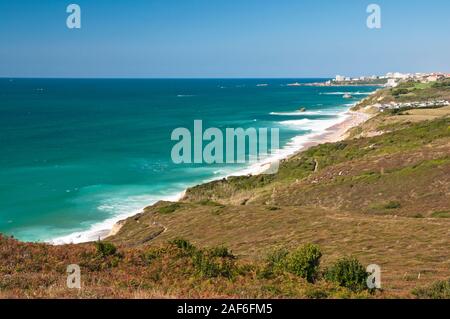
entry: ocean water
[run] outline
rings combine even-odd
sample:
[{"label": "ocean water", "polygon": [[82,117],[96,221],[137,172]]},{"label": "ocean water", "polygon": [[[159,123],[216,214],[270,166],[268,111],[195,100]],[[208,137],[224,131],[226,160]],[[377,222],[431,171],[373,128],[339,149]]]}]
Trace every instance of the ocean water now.
[{"label": "ocean water", "polygon": [[[171,149],[176,142],[170,140],[172,130],[178,127],[193,128],[193,120],[203,119],[203,126],[221,128],[278,127],[280,131],[280,153],[292,151],[313,134],[317,134],[343,119],[350,105],[374,91],[375,87],[329,87],[287,86],[288,83],[317,81],[317,79],[226,79],[190,80],[72,79],[0,79],[0,232],[27,241],[78,242],[95,239],[118,220],[138,212],[144,207],[162,199],[174,199],[187,187],[206,181],[241,172],[253,164],[174,164],[171,159]],[[345,91],[353,95],[352,99],[343,99]],[[297,112],[301,108],[307,109],[304,113]]]}]

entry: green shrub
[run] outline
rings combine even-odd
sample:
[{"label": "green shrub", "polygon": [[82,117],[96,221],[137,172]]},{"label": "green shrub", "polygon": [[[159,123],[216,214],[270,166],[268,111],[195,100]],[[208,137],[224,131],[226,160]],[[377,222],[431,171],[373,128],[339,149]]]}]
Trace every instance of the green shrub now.
[{"label": "green shrub", "polygon": [[329,281],[334,282],[338,284],[343,287],[347,288],[353,291],[361,291],[367,288],[367,279],[369,275],[364,267],[356,258],[350,257],[345,257],[340,259],[329,268],[325,272],[325,279]]},{"label": "green shrub", "polygon": [[174,245],[182,251],[182,255],[191,255],[196,251],[196,247],[188,241],[182,238],[177,238],[169,242]]},{"label": "green shrub", "polygon": [[437,89],[444,88],[450,88],[450,81],[449,79],[445,79],[445,80],[438,81],[434,83],[433,83],[432,87],[435,88],[439,88]]},{"label": "green shrub", "polygon": [[198,250],[193,254],[192,259],[193,264],[196,271],[201,277],[210,278],[219,277],[232,278],[236,271],[236,266],[233,260],[234,256],[233,258],[229,257],[218,257],[213,255],[210,251],[206,252],[202,250]]},{"label": "green shrub", "polygon": [[97,254],[102,257],[112,256],[116,254],[117,250],[117,248],[111,243],[100,241],[99,241],[95,243],[97,251]]},{"label": "green shrub", "polygon": [[179,203],[173,203],[166,206],[160,207],[158,210],[159,213],[162,214],[169,214],[174,212],[178,209],[182,207],[181,206]]},{"label": "green shrub", "polygon": [[314,282],[317,277],[319,270],[320,259],[322,255],[320,249],[317,245],[311,244],[306,244],[288,255],[287,258],[287,270],[292,273],[305,279],[309,282]]},{"label": "green shrub", "polygon": [[436,218],[450,218],[450,211],[439,211],[437,212],[433,212],[431,215],[431,217]]},{"label": "green shrub", "polygon": [[200,201],[197,203],[203,206],[221,207],[223,207],[225,206],[221,204],[208,199],[205,199]]},{"label": "green shrub", "polygon": [[385,209],[396,209],[401,208],[401,203],[397,201],[391,201],[387,203],[382,207]]},{"label": "green shrub", "polygon": [[285,249],[282,248],[274,251],[267,256],[267,264],[271,267],[275,269],[282,269],[286,267],[286,257],[288,256],[289,252]]},{"label": "green shrub", "polygon": [[408,94],[410,91],[408,89],[404,88],[400,88],[398,89],[392,90],[392,95],[397,96],[405,94]]},{"label": "green shrub", "polygon": [[268,254],[264,267],[260,268],[257,274],[259,278],[269,279],[274,277],[275,273],[280,272],[285,270],[287,266],[287,257],[289,252],[285,249],[281,248],[283,249],[278,249]]},{"label": "green shrub", "polygon": [[235,256],[225,247],[220,246],[205,250],[203,249],[198,249],[188,241],[181,238],[179,238],[169,242],[181,250],[179,257],[190,259],[195,270],[195,271],[200,277],[211,278],[222,276],[222,277],[231,278],[236,272],[236,267],[234,262]]},{"label": "green shrub", "polygon": [[147,263],[151,263],[152,262],[156,259],[160,257],[165,253],[164,249],[159,248],[157,249],[152,249],[148,251],[144,254],[144,259]]},{"label": "green shrub", "polygon": [[206,257],[202,251],[198,251],[192,256],[192,260],[194,267],[199,275],[203,277],[217,277],[219,274],[219,267],[209,259],[207,258]]},{"label": "green shrub", "polygon": [[438,281],[427,287],[421,288],[417,288],[412,291],[412,294],[419,298],[424,299],[450,299],[450,279],[449,279],[445,281]]},{"label": "green shrub", "polygon": [[215,247],[211,249],[210,248],[209,254],[211,257],[230,258],[235,258],[235,256],[229,251],[227,247],[219,246],[220,247]]},{"label": "green shrub", "polygon": [[334,146],[336,150],[343,150],[349,145],[345,142],[341,142],[343,141],[340,142],[336,142]]}]

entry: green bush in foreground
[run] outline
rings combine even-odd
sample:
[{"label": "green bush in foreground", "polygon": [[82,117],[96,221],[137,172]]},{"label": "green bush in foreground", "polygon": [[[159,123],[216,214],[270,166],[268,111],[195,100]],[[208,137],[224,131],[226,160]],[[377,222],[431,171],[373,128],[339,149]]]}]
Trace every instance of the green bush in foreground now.
[{"label": "green bush in foreground", "polygon": [[209,251],[198,250],[194,253],[192,257],[192,261],[198,275],[205,278],[223,277],[231,279],[235,274],[237,270],[236,265],[234,261],[234,257],[220,257],[216,256]]},{"label": "green bush in foreground", "polygon": [[177,238],[175,239],[169,242],[169,243],[177,248],[178,248],[178,256],[181,257],[189,257],[191,258],[197,253],[198,249],[191,243],[189,241],[182,238]]},{"label": "green bush in foreground", "polygon": [[362,264],[355,258],[351,257],[345,257],[338,260],[338,261],[325,271],[325,275],[324,276],[326,280],[337,283],[341,286],[349,289],[356,292],[361,291],[367,288],[367,282],[368,274],[366,270]]},{"label": "green bush in foreground", "polygon": [[286,269],[287,263],[287,257],[289,253],[286,249],[278,249],[268,254],[265,265],[258,273],[258,277],[268,279],[274,277],[276,273],[282,272]]},{"label": "green bush in foreground", "polygon": [[99,241],[95,243],[97,251],[97,254],[102,257],[106,257],[115,255],[117,251],[117,248],[111,243]]},{"label": "green bush in foreground", "polygon": [[232,254],[228,248],[222,246],[214,247],[210,249],[199,249],[185,239],[179,238],[169,242],[181,250],[179,257],[186,258],[186,257],[190,259],[197,275],[204,278],[212,278],[219,277],[232,278],[237,271],[237,268],[234,260],[236,257]]},{"label": "green bush in foreground", "polygon": [[422,288],[417,288],[412,291],[412,294],[419,298],[424,299],[450,299],[450,279],[442,281],[439,281],[434,283],[430,286]]},{"label": "green bush in foreground", "polygon": [[226,247],[222,246],[218,246],[218,247],[211,248],[209,251],[209,255],[213,257],[227,258],[231,258],[234,259],[235,257],[230,250]]},{"label": "green bush in foreground", "polygon": [[144,253],[143,256],[144,261],[145,261],[149,264],[153,262],[155,260],[161,257],[165,252],[165,250],[160,248],[153,248]]},{"label": "green bush in foreground", "polygon": [[311,244],[307,244],[290,253],[287,257],[287,270],[292,273],[300,277],[305,278],[309,282],[314,282],[317,277],[319,270],[320,259],[322,255],[320,249],[317,245]]},{"label": "green bush in foreground", "polygon": [[286,267],[286,260],[289,253],[286,249],[279,249],[274,251],[268,255],[267,260],[268,266],[275,270],[276,269],[282,269]]},{"label": "green bush in foreground", "polygon": [[174,245],[178,248],[184,251],[193,251],[196,249],[195,246],[188,241],[184,239],[180,238],[177,238],[170,242],[170,243]]}]

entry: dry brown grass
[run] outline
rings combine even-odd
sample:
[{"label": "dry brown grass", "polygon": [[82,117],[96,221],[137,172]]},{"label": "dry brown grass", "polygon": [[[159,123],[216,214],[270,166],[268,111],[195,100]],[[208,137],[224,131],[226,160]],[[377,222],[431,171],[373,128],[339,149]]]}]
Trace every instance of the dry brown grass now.
[{"label": "dry brown grass", "polygon": [[[324,251],[323,261],[325,265],[345,255],[354,255],[367,265],[375,263],[382,267],[384,288],[389,293],[407,296],[415,286],[450,277],[450,261],[448,250],[450,243],[450,219],[421,219],[401,217],[352,214],[315,208],[281,207],[276,210],[271,210],[263,206],[227,206],[217,210],[209,206],[191,205],[184,206],[172,214],[162,215],[154,211],[149,211],[139,219],[140,225],[152,226],[154,222],[166,226],[167,231],[148,244],[155,245],[180,236],[188,239],[200,246],[226,245],[241,257],[247,260],[258,260],[265,257],[272,250],[282,247],[292,248],[305,243],[318,243]],[[119,233],[116,241],[131,240],[125,232]]]},{"label": "dry brown grass", "polygon": [[430,121],[445,117],[450,117],[450,106],[444,106],[446,107],[431,109],[413,109],[402,112],[400,115],[385,114],[381,113],[359,126],[350,130],[350,135],[352,138],[359,137],[367,137],[379,135],[383,133],[388,129],[390,130],[394,129],[400,125],[406,125],[410,123],[417,123],[425,121]]}]

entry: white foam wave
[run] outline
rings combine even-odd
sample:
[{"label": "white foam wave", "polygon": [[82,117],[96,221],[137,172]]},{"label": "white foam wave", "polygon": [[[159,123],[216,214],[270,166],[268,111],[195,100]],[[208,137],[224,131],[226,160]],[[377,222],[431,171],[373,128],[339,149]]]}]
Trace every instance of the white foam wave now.
[{"label": "white foam wave", "polygon": [[345,94],[354,95],[370,95],[373,93],[371,92],[324,92],[319,94],[324,95],[347,95]]},{"label": "white foam wave", "polygon": [[308,119],[290,120],[278,122],[282,125],[287,126],[292,129],[312,131],[310,132],[315,133],[319,133],[323,132],[328,128],[338,123],[347,117],[341,114],[335,118],[331,119],[318,119],[314,120]]},{"label": "white foam wave", "polygon": [[154,204],[159,200],[178,201],[184,195],[184,191],[172,195],[159,197],[155,196],[131,196],[125,199],[121,198],[112,199],[105,202],[98,206],[98,210],[105,211],[114,216],[101,222],[96,223],[92,225],[86,231],[75,232],[68,235],[55,238],[47,241],[47,243],[55,245],[71,244],[75,244],[99,240],[104,238],[108,235],[115,224],[119,221],[135,215],[141,213],[144,207]]},{"label": "white foam wave", "polygon": [[289,157],[300,151],[310,142],[319,136],[326,132],[326,130],[337,124],[341,123],[350,116],[346,111],[340,113],[334,119],[328,120],[312,120],[306,119],[278,122],[284,125],[288,125],[300,129],[308,129],[312,131],[309,134],[301,135],[295,137],[282,148],[274,151],[273,153],[268,155],[267,158],[263,159],[258,162],[252,164],[248,167],[235,173],[231,173],[227,176],[255,175],[263,173],[267,168],[271,164]]},{"label": "white foam wave", "polygon": [[316,121],[308,119],[300,119],[298,120],[288,120],[279,122],[279,124],[285,125],[286,126],[299,128],[301,127],[303,128],[309,126]]},{"label": "white foam wave", "polygon": [[268,113],[271,115],[282,116],[293,116],[312,115],[336,115],[337,113],[328,112],[324,112],[319,110],[317,111],[308,111],[300,112],[302,111],[286,112],[272,112]]}]

